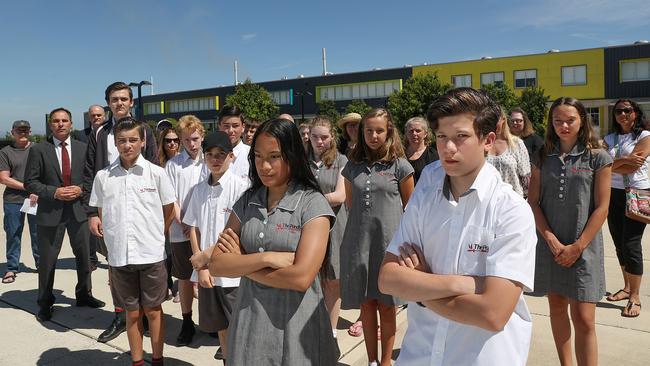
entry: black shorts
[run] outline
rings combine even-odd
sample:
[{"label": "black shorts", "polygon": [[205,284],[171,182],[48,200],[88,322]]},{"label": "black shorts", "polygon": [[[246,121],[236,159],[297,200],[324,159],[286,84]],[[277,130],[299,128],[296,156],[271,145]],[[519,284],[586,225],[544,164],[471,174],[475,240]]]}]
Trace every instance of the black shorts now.
[{"label": "black shorts", "polygon": [[223,287],[203,288],[199,286],[199,328],[205,332],[211,332],[227,330],[232,318],[232,313],[236,303],[238,287]]},{"label": "black shorts", "polygon": [[184,242],[172,242],[170,246],[171,246],[172,259],[172,276],[173,276],[180,280],[190,280],[193,269],[190,259],[193,253],[192,254],[191,244],[189,240]]}]

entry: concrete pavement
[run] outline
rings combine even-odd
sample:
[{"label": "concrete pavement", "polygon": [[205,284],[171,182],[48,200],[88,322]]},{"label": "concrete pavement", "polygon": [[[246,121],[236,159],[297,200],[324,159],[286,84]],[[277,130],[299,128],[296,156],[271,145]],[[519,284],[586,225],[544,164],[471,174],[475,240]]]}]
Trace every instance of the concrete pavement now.
[{"label": "concrete pavement", "polygon": [[[20,272],[14,284],[0,284],[0,321],[4,336],[0,353],[0,365],[66,365],[86,363],[97,365],[130,365],[126,333],[106,344],[96,343],[96,338],[113,319],[105,262],[93,275],[93,295],[109,304],[103,309],[74,308],[74,288],[76,281],[73,256],[66,237],[60,257],[54,285],[56,300],[52,321],[41,324],[33,317],[37,310],[36,300],[37,278],[29,248],[29,239],[26,229],[23,238],[22,259],[27,268],[25,272]],[[626,302],[610,303],[604,300],[598,304],[596,317],[599,346],[600,365],[650,365],[650,282],[647,278],[642,285],[641,300],[648,308],[644,308],[640,317],[633,319],[624,318],[619,315]],[[181,324],[180,306],[169,301],[163,304],[166,330],[165,359],[167,365],[191,365],[222,364],[212,359],[217,347],[217,340],[199,331],[190,347],[175,347],[175,339]],[[533,336],[528,365],[535,366],[558,365],[548,317],[548,306],[545,298],[527,296],[527,301],[533,317]],[[344,311],[340,320],[338,338],[342,356],[340,363],[346,365],[366,365],[365,347],[362,338],[353,338],[347,334],[346,329],[358,316],[358,311]],[[622,279],[606,224],[603,229],[605,240],[607,290],[613,292],[622,287]],[[398,315],[398,338],[394,355],[398,355],[400,346],[406,327],[407,309]],[[6,268],[4,231],[0,231],[0,273],[4,273]],[[650,268],[650,227],[644,236],[644,254],[646,268]],[[145,351],[150,352],[149,339],[145,338]],[[195,302],[195,322],[198,315]],[[145,359],[151,360],[148,352]]]}]

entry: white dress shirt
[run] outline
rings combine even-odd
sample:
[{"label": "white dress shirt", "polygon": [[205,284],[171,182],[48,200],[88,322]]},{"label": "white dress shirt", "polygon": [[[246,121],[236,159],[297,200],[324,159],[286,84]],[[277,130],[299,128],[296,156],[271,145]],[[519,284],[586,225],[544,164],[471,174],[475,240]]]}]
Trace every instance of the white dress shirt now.
[{"label": "white dress shirt", "polygon": [[231,165],[229,169],[232,173],[240,177],[244,178],[249,179],[249,172],[250,166],[248,158],[251,146],[247,145],[240,141],[237,145],[233,147],[233,154],[235,155],[235,159]]},{"label": "white dress shirt", "polygon": [[[200,250],[205,250],[217,242],[219,235],[224,229],[233,207],[235,203],[249,186],[248,180],[234,175],[228,169],[215,185],[210,185],[211,177],[201,182],[195,187],[189,200],[188,206],[183,219],[183,223],[197,228],[200,233]],[[239,287],[239,278],[214,277],[214,285],[224,287]],[[191,281],[198,282],[197,272],[193,271]]]},{"label": "white dress shirt", "polygon": [[[522,284],[525,291],[533,291],[536,237],[534,217],[528,204],[507,184],[503,182],[497,170],[490,164],[484,164],[470,189],[456,202],[451,195],[444,170],[437,161],[424,168],[416,189],[411,197],[399,227],[387,250],[399,256],[399,247],[403,242],[412,243],[419,246],[432,273],[502,277]],[[522,293],[511,317],[502,331],[493,332],[474,326],[462,324],[445,318],[430,310],[412,303],[408,308],[408,327],[396,365],[525,365],[529,349],[532,327],[531,318]]]},{"label": "white dress shirt", "polygon": [[[53,136],[53,143],[55,147],[55,150],[57,158],[61,172],[62,174],[62,148],[61,143],[62,141]],[[69,134],[66,140],[65,139],[66,145],[65,149],[66,148],[70,160],[70,164],[72,163],[72,159],[71,138]]]},{"label": "white dress shirt", "polygon": [[[200,153],[195,160],[184,149],[181,153],[175,156],[166,163],[165,169],[170,179],[175,191],[178,205],[181,209],[181,221],[182,221],[189,203],[189,198],[194,187],[200,182],[206,179],[211,174],[204,162],[202,153]],[[189,237],[184,234],[182,229],[182,225],[175,220],[173,220],[170,230],[170,242],[175,243],[188,241]]]},{"label": "white dress shirt", "polygon": [[119,158],[119,152],[115,143],[114,129],[117,123],[113,117],[113,123],[111,128],[109,132],[108,132],[106,144],[107,150],[107,159],[109,164],[114,162],[115,160]]},{"label": "white dress shirt", "polygon": [[133,264],[150,264],[165,260],[164,214],[162,206],[176,201],[173,188],[164,170],[160,167],[149,162],[140,155],[134,166],[127,170],[122,167],[119,159],[96,174],[89,202],[90,206],[101,208],[104,240],[108,250],[108,261],[110,266],[117,267]]}]

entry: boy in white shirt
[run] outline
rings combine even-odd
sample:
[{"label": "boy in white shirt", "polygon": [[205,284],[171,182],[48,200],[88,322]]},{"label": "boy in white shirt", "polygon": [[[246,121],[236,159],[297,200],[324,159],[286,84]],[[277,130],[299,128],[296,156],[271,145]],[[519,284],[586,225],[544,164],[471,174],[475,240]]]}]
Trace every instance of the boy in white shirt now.
[{"label": "boy in white shirt", "polygon": [[175,199],[173,188],[165,172],[162,168],[147,161],[140,153],[144,144],[144,124],[128,117],[121,120],[114,128],[115,143],[120,157],[110,165],[97,173],[88,204],[99,209],[99,233],[104,239],[107,248],[112,290],[126,310],[126,327],[133,365],[144,365],[142,340],[143,334],[142,313],[148,318],[152,347],[152,365],[162,365],[164,335],[162,303],[167,297],[167,271],[165,265],[165,242],[164,231],[171,221]]},{"label": "boy in white shirt", "polygon": [[[192,247],[193,258],[200,257],[207,261],[211,255],[212,245],[216,243],[227,222],[229,216],[235,203],[249,186],[249,181],[232,173],[229,168],[234,158],[232,146],[227,134],[221,131],[217,131],[205,137],[203,150],[205,162],[210,172],[210,176],[195,187],[182,223],[190,226],[190,239]],[[211,277],[206,266],[193,272],[192,279],[199,282],[199,328],[207,333],[218,332],[221,348],[216,357],[221,359],[226,353],[227,329],[229,325],[239,283],[239,278]]]},{"label": "boy in white shirt", "polygon": [[448,92],[433,103],[428,111],[428,119],[435,134],[440,161],[431,164],[425,169],[386,253],[380,274],[379,285],[381,291],[412,302],[408,309],[408,328],[396,365],[525,365],[529,349],[532,325],[531,318],[523,298],[523,291],[533,291],[536,236],[533,214],[527,203],[502,181],[498,171],[485,162],[485,155],[495,140],[496,124],[500,115],[500,108],[483,93],[470,88],[458,88]]}]

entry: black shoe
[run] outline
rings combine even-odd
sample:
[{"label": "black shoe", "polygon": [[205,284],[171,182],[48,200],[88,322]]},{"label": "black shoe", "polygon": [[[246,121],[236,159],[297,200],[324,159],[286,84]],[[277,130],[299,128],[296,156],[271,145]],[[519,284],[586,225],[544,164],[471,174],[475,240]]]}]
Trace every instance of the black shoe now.
[{"label": "black shoe", "polygon": [[195,333],[195,324],[191,319],[190,321],[183,321],[182,327],[180,332],[177,338],[177,346],[185,346],[189,345],[192,341],[193,337]]},{"label": "black shoe", "polygon": [[125,317],[120,315],[120,313],[116,313],[116,315],[113,321],[109,327],[97,338],[98,342],[105,343],[114,339],[126,330],[126,324]]},{"label": "black shoe", "polygon": [[219,347],[214,356],[215,359],[218,360],[224,360],[224,358],[221,347]]},{"label": "black shoe", "polygon": [[53,308],[54,307],[49,306],[47,307],[41,307],[36,315],[37,320],[40,322],[44,322],[50,320],[52,316]]},{"label": "black shoe", "polygon": [[79,307],[83,307],[100,308],[105,306],[104,302],[95,298],[91,295],[90,294],[87,298],[81,299],[76,301],[76,306]]}]

